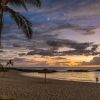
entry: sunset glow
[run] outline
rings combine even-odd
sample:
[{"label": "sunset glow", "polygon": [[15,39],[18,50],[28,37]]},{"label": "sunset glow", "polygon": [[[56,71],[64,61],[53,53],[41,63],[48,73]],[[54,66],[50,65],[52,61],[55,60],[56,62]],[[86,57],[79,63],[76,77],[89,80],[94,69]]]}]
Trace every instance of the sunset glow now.
[{"label": "sunset glow", "polygon": [[[26,12],[22,9],[15,8],[18,12],[19,11],[28,18],[33,23],[33,27],[32,27],[34,32],[33,34],[33,38],[30,40],[26,39],[26,38],[22,32],[23,31],[18,30],[18,29],[15,24],[8,15],[5,15],[5,25],[3,30],[2,43],[3,47],[0,51],[0,61],[4,63],[6,63],[7,60],[12,59],[13,59],[16,65],[14,66],[18,66],[23,67],[25,64],[25,67],[45,67],[84,67],[100,67],[100,17],[99,8],[98,4],[86,4],[86,6],[84,2],[82,5],[80,0],[79,5],[77,4],[72,5],[74,4],[70,1],[68,4],[66,0],[54,0],[56,1],[50,0],[43,0],[41,9],[37,8],[33,9],[32,7],[28,7],[30,12]],[[56,5],[57,2],[57,7]]]}]

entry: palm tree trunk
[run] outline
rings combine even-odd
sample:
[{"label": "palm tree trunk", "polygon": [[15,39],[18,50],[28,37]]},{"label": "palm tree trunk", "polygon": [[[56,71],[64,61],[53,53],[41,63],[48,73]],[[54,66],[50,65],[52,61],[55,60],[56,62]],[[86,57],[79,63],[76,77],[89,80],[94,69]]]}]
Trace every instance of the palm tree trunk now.
[{"label": "palm tree trunk", "polygon": [[0,50],[1,48],[1,31],[0,33]]},{"label": "palm tree trunk", "polygon": [[1,41],[2,37],[1,35],[2,35],[3,21],[3,10],[5,9],[2,7],[8,3],[8,0],[0,0],[0,49],[2,46],[1,42],[2,43]]},{"label": "palm tree trunk", "polygon": [[1,41],[2,35],[1,37],[2,33],[3,23],[3,13],[4,12],[0,11],[0,49],[2,46]]},{"label": "palm tree trunk", "polygon": [[4,5],[8,3],[8,0],[0,0],[0,3],[4,4]]}]

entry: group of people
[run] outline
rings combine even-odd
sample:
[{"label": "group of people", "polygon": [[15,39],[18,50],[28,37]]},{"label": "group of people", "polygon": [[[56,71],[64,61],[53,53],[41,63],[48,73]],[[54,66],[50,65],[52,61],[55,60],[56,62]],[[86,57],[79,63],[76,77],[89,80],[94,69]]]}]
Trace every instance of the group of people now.
[{"label": "group of people", "polygon": [[[9,67],[14,65],[13,59],[12,61],[11,59],[6,63],[6,67]],[[3,67],[3,64],[0,63],[0,67]]]}]

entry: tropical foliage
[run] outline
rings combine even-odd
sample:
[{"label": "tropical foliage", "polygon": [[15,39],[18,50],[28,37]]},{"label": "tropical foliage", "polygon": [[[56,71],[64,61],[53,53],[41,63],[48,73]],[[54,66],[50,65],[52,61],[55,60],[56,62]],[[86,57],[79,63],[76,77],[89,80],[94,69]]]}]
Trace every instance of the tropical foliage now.
[{"label": "tropical foliage", "polygon": [[[0,41],[1,41],[1,37],[2,31],[4,24],[4,13],[8,13],[7,14],[9,13],[12,18],[12,20],[13,18],[18,26],[18,28],[21,28],[24,33],[25,33],[26,37],[30,39],[32,36],[32,23],[21,14],[20,13],[15,11],[14,9],[10,8],[9,4],[10,5],[12,5],[16,7],[19,6],[17,7],[22,7],[26,10],[27,10],[27,6],[28,4],[31,5],[38,7],[42,6],[41,5],[41,4],[40,0],[0,0]],[[1,42],[0,43],[1,45]]]}]

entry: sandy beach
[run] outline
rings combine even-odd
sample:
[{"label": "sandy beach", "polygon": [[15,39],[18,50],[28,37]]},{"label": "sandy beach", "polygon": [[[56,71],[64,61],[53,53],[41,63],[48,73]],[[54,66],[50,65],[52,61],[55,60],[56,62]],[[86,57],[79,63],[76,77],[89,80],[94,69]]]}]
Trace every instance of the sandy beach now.
[{"label": "sandy beach", "polygon": [[5,76],[3,73],[0,73],[0,97],[9,98],[14,98],[16,100],[100,100],[100,84],[98,83],[88,83],[76,82],[64,81],[54,80],[48,79],[46,84],[45,85],[44,79],[40,78],[35,78],[23,76],[19,73],[21,72],[11,71],[6,73],[5,72]]}]

